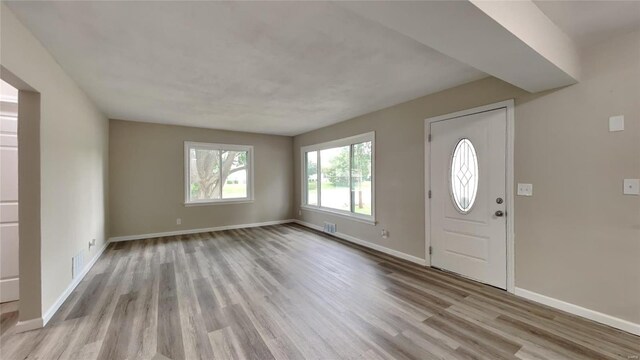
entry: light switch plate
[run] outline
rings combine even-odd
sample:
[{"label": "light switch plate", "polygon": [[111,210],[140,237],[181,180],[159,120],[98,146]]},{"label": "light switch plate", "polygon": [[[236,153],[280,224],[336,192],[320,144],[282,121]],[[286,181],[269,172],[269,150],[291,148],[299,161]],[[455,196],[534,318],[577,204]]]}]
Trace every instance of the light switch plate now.
[{"label": "light switch plate", "polygon": [[531,184],[518,183],[517,190],[517,195],[522,196],[532,196],[533,189],[533,185]]},{"label": "light switch plate", "polygon": [[623,194],[628,195],[640,195],[640,179],[624,179],[624,187]]},{"label": "light switch plate", "polygon": [[624,115],[616,115],[618,116],[613,116],[609,118],[609,131],[612,132],[619,131],[623,131],[624,129]]}]

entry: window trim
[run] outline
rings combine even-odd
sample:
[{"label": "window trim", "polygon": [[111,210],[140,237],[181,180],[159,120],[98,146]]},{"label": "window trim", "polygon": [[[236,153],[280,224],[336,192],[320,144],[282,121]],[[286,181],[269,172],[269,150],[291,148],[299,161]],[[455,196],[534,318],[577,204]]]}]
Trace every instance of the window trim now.
[{"label": "window trim", "polygon": [[[376,225],[376,206],[375,199],[376,189],[375,185],[376,181],[375,164],[375,131],[330,141],[301,147],[300,149],[301,167],[301,209],[330,214],[347,218],[351,220],[362,222],[373,225]],[[309,205],[307,199],[307,188],[308,180],[306,174],[306,153],[309,152],[317,151],[318,160],[320,155],[320,151],[332,148],[350,145],[371,141],[371,173],[372,177],[371,184],[371,215],[358,214],[350,211],[335,209],[321,206],[320,197],[321,199],[321,186],[317,186],[318,200],[318,205]],[[317,160],[318,176],[321,174],[321,164]],[[350,182],[352,181],[350,175]]]},{"label": "window trim", "polygon": [[[254,158],[253,145],[238,145],[230,144],[212,143],[185,141],[184,146],[184,207],[229,204],[250,203],[254,201]],[[247,197],[240,198],[224,199],[198,200],[194,201],[189,199],[190,191],[190,162],[189,151],[194,147],[204,149],[224,151],[247,151]]]}]

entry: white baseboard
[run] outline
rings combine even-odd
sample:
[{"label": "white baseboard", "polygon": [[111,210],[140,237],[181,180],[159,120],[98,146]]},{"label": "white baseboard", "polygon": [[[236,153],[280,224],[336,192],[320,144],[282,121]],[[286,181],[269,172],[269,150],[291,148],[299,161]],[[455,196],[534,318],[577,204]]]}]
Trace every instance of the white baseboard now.
[{"label": "white baseboard", "polygon": [[623,319],[618,318],[596,311],[582,307],[577,305],[553,298],[524,289],[515,287],[515,295],[567,312],[579,316],[622,330],[636,335],[640,335],[640,325]]},{"label": "white baseboard", "polygon": [[109,241],[113,242],[146,239],[159,237],[183,235],[217,231],[266,226],[276,225],[294,222],[293,218],[284,220],[279,220],[257,223],[242,224],[221,226],[208,228],[192,229],[180,230],[168,232],[154,233],[135,235],[119,236],[110,238]]},{"label": "white baseboard", "polygon": [[12,302],[0,303],[0,314],[4,314],[12,312],[17,312],[19,309],[19,301],[10,301]]},{"label": "white baseboard", "polygon": [[104,252],[108,245],[110,241],[106,241],[96,254],[91,260],[78,275],[58,298],[50,308],[44,313],[43,318],[43,326],[45,326],[72,292],[82,280]]},{"label": "white baseboard", "polygon": [[12,279],[6,279],[0,280],[0,303],[18,300],[19,298],[19,278],[14,278]]},{"label": "white baseboard", "polygon": [[16,333],[19,333],[32,330],[38,329],[43,327],[44,326],[43,322],[43,318],[36,318],[31,320],[23,321],[18,321],[15,326],[14,328]]},{"label": "white baseboard", "polygon": [[43,317],[33,319],[25,321],[19,321],[15,326],[16,333],[18,333],[38,329],[44,327],[57,311],[77,286],[82,280],[104,252],[110,242],[106,241],[102,247],[91,260],[65,290],[57,299],[51,307],[44,313]]},{"label": "white baseboard", "polygon": [[[337,233],[329,234],[342,239],[389,255],[415,263],[422,266],[427,266],[426,260],[418,257],[414,256],[395,250],[373,243],[345,234],[339,232],[335,232]],[[294,222],[303,226],[320,231],[324,229],[320,226],[299,220],[294,220]]]}]

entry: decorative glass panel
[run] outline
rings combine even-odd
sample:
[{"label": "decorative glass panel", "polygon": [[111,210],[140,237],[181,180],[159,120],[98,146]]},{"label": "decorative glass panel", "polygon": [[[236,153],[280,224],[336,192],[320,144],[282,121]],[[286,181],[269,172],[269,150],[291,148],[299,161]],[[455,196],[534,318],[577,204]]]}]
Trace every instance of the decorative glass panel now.
[{"label": "decorative glass panel", "polygon": [[468,213],[471,209],[475,201],[478,187],[478,163],[476,151],[473,145],[469,139],[463,138],[457,144],[453,152],[451,167],[451,192],[454,204],[458,211],[464,213]]}]

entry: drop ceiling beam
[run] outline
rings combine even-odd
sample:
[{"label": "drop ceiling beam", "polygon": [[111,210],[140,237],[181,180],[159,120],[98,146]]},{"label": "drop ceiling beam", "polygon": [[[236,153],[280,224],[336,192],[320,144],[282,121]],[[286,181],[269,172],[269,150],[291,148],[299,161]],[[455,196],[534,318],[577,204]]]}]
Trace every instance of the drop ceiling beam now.
[{"label": "drop ceiling beam", "polygon": [[472,0],[468,1],[350,2],[339,2],[340,5],[364,17],[379,23],[459,61],[530,92],[537,92],[573,84],[578,81],[580,72],[578,52],[574,43],[530,1],[487,1]]}]

